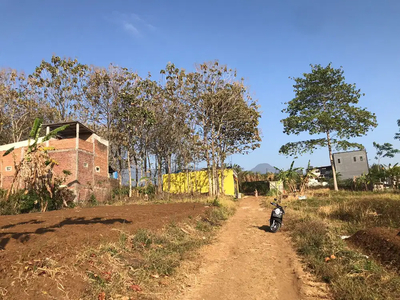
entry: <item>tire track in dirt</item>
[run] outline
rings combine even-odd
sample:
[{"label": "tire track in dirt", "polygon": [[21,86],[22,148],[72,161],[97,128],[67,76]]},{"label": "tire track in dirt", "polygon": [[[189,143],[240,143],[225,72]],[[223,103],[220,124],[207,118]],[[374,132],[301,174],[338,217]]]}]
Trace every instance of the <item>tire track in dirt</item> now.
[{"label": "tire track in dirt", "polygon": [[187,275],[185,282],[185,288],[181,289],[181,293],[176,299],[194,300],[243,299],[283,299],[287,300],[308,299],[328,299],[325,285],[314,281],[309,274],[304,273],[288,238],[284,232],[279,232],[275,234],[266,231],[269,218],[269,209],[266,210],[260,207],[260,198],[250,197],[242,200],[236,213],[224,226],[218,236],[216,242],[203,248],[200,252],[200,268],[193,274]]}]

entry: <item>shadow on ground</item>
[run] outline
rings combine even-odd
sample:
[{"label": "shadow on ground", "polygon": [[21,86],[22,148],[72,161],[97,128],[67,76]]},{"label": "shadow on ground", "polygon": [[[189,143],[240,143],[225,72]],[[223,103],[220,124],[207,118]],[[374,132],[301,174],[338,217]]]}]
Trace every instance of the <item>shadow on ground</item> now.
[{"label": "shadow on ground", "polygon": [[[103,224],[108,225],[118,223],[124,223],[129,224],[133,222],[123,219],[118,218],[114,219],[105,219],[99,218],[85,219],[83,216],[78,218],[68,218],[58,223],[51,226],[39,228],[34,231],[28,232],[4,232],[0,233],[0,250],[4,250],[6,246],[11,239],[17,240],[23,243],[29,241],[31,235],[40,234],[44,234],[50,232],[55,232],[57,228],[60,228],[67,225],[82,225],[99,224]],[[5,229],[14,227],[18,225],[27,224],[39,224],[43,222],[32,219],[31,221],[11,224],[1,227],[1,229]]]},{"label": "shadow on ground", "polygon": [[271,232],[270,230],[270,226],[266,225],[263,225],[259,227],[258,226],[254,226],[254,227],[259,229],[260,230],[267,232]]}]

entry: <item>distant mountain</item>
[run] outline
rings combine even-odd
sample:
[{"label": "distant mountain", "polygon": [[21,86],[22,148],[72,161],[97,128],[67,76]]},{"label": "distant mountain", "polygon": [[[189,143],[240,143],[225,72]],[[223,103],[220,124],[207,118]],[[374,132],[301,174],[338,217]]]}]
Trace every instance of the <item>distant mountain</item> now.
[{"label": "distant mountain", "polygon": [[268,172],[276,173],[278,172],[274,167],[267,163],[262,163],[260,164],[259,164],[251,170],[251,171],[255,173],[257,172],[263,174],[267,173]]}]

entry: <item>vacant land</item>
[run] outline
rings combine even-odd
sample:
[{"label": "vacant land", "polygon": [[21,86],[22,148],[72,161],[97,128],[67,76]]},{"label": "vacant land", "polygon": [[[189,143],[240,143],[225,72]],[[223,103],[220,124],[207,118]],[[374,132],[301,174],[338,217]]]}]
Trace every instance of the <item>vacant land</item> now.
[{"label": "vacant land", "polygon": [[309,268],[319,279],[329,284],[335,299],[371,300],[376,299],[399,299],[400,281],[400,238],[397,234],[400,230],[400,194],[393,192],[376,193],[368,192],[336,192],[332,191],[303,200],[290,202],[288,212],[290,216],[288,228],[299,252],[303,257]]},{"label": "vacant land", "polygon": [[[176,222],[203,214],[206,209],[203,203],[177,203],[175,204],[143,205],[107,206],[91,208],[77,208],[66,210],[10,216],[0,216],[0,298],[9,299],[78,299],[87,290],[87,285],[78,271],[87,267],[82,265],[76,265],[76,256],[85,249],[118,240],[120,236],[120,231],[133,233],[139,229],[159,229],[172,222]],[[64,266],[69,266],[68,271]]]},{"label": "vacant land", "polygon": [[[356,300],[397,299],[400,286],[399,266],[400,238],[397,234],[400,229],[400,193],[355,193],[326,191],[304,200],[284,200],[284,205],[289,205],[282,230],[274,235],[267,230],[271,206],[266,204],[272,199],[249,197],[241,200],[238,205],[230,200],[230,209],[215,200],[211,208],[200,203],[189,203],[134,205],[85,208],[12,216],[0,216],[0,299],[139,299],[143,300],[158,299],[293,299],[352,299]],[[213,227],[225,224],[215,237]],[[222,223],[236,208],[238,212],[226,222]],[[300,264],[295,249],[305,264]]]}]

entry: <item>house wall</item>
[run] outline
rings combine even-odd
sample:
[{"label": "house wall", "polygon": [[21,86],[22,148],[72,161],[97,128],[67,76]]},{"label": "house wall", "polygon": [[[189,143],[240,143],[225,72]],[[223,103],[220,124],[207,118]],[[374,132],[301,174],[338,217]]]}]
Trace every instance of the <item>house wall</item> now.
[{"label": "house wall", "polygon": [[56,151],[57,150],[74,149],[76,148],[76,138],[68,138],[64,139],[51,139],[49,142],[49,147],[54,147]]},{"label": "house wall", "polygon": [[[5,154],[6,150],[2,151],[0,151],[0,188],[4,189],[8,189],[11,185],[14,177],[15,171],[15,163],[13,162],[19,162],[24,154],[26,150],[26,148],[24,147],[23,147],[15,149],[12,153],[4,157],[2,156]],[[7,170],[10,166],[12,170]]]},{"label": "house wall", "polygon": [[80,185],[87,186],[93,186],[94,184],[94,157],[93,152],[88,152],[80,150],[78,152],[78,181]]},{"label": "house wall", "polygon": [[[82,201],[87,200],[94,193],[98,201],[103,201],[109,198],[111,187],[108,177],[108,145],[105,145],[106,141],[94,135],[90,136],[85,136],[86,140],[79,139],[79,149],[76,149],[76,138],[56,139],[49,140],[49,147],[54,147],[54,150],[50,150],[49,154],[57,163],[54,168],[54,175],[62,175],[63,170],[67,170],[72,173],[67,178],[65,184],[70,188],[78,195],[77,200]],[[2,157],[6,150],[0,151],[0,188],[6,189],[10,188],[15,173],[14,166],[14,160],[19,163],[27,147],[22,147],[16,149],[10,154],[5,157]],[[11,171],[6,170],[7,167],[12,167]],[[6,145],[1,148],[12,148]],[[99,172],[96,171],[96,167],[99,167]],[[26,145],[22,142],[21,145]]]},{"label": "house wall", "polygon": [[[108,179],[108,147],[105,145],[96,140],[94,140],[94,151],[95,157],[94,162],[95,170],[95,174],[98,178],[98,176],[103,177],[107,177]],[[96,166],[100,168],[100,171],[96,170]]]},{"label": "house wall", "polygon": [[54,166],[54,173],[56,176],[61,175],[64,170],[71,172],[71,174],[66,178],[66,182],[64,184],[70,188],[74,188],[77,183],[76,178],[77,174],[75,166],[76,166],[76,150],[70,150],[61,150],[49,151],[49,156],[57,162],[57,165]]},{"label": "house wall", "polygon": [[[170,193],[189,193],[191,192],[208,193],[209,187],[208,175],[207,171],[197,171],[193,172],[188,173],[184,172],[170,175],[171,176]],[[235,191],[234,174],[232,169],[225,169],[224,172],[224,186],[225,194],[235,196]],[[168,187],[169,175],[169,174],[163,175],[163,191],[168,191]],[[219,178],[219,184],[221,184],[221,175]]]},{"label": "house wall", "polygon": [[367,154],[365,150],[359,151],[352,151],[348,152],[334,153],[333,156],[336,172],[339,172],[341,176],[341,179],[353,179],[354,176],[359,176],[363,174],[367,174],[369,171]]},{"label": "house wall", "polygon": [[81,149],[89,152],[93,152],[93,144],[94,143],[83,140],[80,139],[79,142],[79,149]]}]

